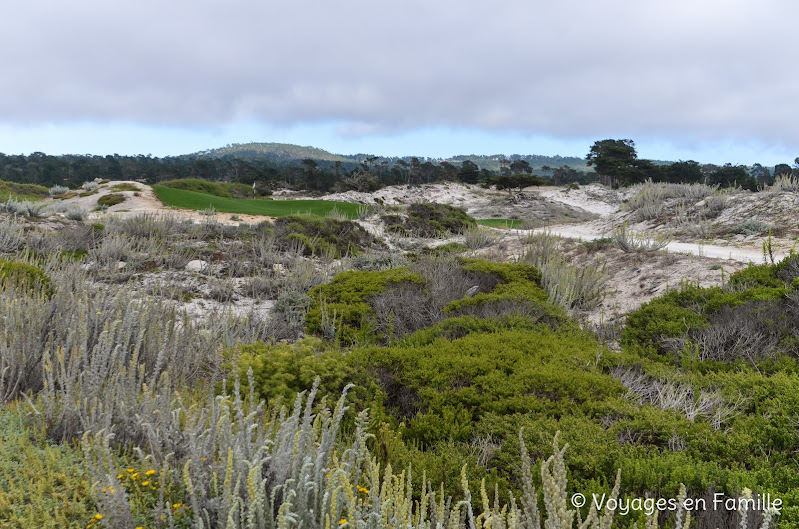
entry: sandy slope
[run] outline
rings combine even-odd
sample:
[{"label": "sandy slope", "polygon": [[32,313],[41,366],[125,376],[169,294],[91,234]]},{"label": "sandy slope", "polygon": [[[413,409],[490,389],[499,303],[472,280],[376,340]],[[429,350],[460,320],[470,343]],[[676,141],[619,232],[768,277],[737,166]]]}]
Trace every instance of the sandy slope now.
[{"label": "sandy slope", "polygon": [[538,195],[553,201],[584,210],[602,217],[607,217],[618,211],[623,194],[600,185],[590,185],[574,189],[559,187],[543,187],[536,191]]}]

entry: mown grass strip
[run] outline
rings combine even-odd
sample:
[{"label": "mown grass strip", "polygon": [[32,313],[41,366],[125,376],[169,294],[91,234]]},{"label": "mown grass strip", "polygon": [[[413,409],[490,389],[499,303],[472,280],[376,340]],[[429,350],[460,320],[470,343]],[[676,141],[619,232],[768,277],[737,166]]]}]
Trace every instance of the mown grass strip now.
[{"label": "mown grass strip", "polygon": [[495,219],[476,219],[476,222],[481,225],[489,227],[505,229],[513,229],[521,227],[524,221],[516,219]]},{"label": "mown grass strip", "polygon": [[326,216],[334,210],[351,219],[358,218],[361,205],[352,203],[318,200],[276,200],[254,199],[237,199],[220,197],[196,192],[169,188],[157,185],[152,187],[160,201],[167,205],[180,208],[196,210],[204,210],[212,208],[220,212],[280,217],[284,217],[297,214],[309,214],[322,217]]}]

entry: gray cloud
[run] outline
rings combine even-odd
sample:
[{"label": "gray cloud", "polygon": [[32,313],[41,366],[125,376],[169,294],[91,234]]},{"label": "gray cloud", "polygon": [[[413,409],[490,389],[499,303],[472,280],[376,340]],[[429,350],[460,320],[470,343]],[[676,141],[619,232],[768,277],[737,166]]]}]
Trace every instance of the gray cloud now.
[{"label": "gray cloud", "polygon": [[436,126],[510,130],[567,137],[644,135],[684,142],[729,139],[781,142],[799,148],[797,44],[794,34],[799,5],[791,0],[560,0],[497,0],[493,3],[444,0],[227,0],[142,0],[124,3],[78,0],[68,2],[6,2],[0,10],[0,124],[64,123],[77,120],[130,121],[147,124],[214,125],[238,119],[258,119],[277,124],[337,121],[346,136]]}]

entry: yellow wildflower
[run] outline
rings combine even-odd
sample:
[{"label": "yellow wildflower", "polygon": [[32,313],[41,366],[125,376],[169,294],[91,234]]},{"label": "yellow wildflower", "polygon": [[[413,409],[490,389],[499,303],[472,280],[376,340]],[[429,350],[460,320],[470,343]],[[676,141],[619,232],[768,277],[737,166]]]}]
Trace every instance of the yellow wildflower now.
[{"label": "yellow wildflower", "polygon": [[139,475],[139,473],[134,473],[133,475],[132,473],[131,479],[135,480],[138,479]]},{"label": "yellow wildflower", "polygon": [[348,523],[347,519],[343,518],[339,520],[339,525],[342,525]]},{"label": "yellow wildflower", "polygon": [[151,476],[155,474],[157,472],[154,470],[149,470],[144,474],[147,476]]},{"label": "yellow wildflower", "polygon": [[126,469],[128,473],[133,473],[135,469],[133,468],[128,468]]},{"label": "yellow wildflower", "polygon": [[141,486],[146,487],[151,482],[147,481],[145,481],[141,483]]},{"label": "yellow wildflower", "polygon": [[103,515],[98,513],[98,514],[95,515],[95,519],[97,520],[101,520],[103,517]]},{"label": "yellow wildflower", "polygon": [[117,474],[117,479],[121,479],[124,475],[125,474],[119,474],[118,476]]},{"label": "yellow wildflower", "polygon": [[183,505],[180,503],[175,503],[171,506],[175,509],[177,509],[181,507]]}]

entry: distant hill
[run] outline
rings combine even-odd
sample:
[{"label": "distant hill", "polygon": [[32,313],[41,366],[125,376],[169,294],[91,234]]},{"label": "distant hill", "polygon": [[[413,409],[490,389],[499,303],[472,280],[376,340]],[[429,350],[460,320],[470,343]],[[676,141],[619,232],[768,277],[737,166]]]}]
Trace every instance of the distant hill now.
[{"label": "distant hill", "polygon": [[[303,160],[310,159],[324,167],[328,167],[339,161],[344,168],[350,169],[365,160],[374,158],[376,162],[388,161],[390,167],[401,160],[410,163],[413,156],[397,157],[382,157],[361,153],[350,155],[334,154],[319,148],[279,143],[247,143],[243,144],[230,144],[224,147],[206,150],[186,156],[194,157],[231,158],[267,161],[280,166],[296,165]],[[546,165],[553,168],[568,166],[582,172],[593,172],[593,168],[586,166],[585,158],[573,157],[513,154],[509,156],[496,154],[494,155],[460,155],[447,158],[433,158],[417,157],[422,162],[429,162],[436,164],[446,162],[458,165],[466,160],[473,161],[479,168],[497,172],[500,168],[500,161],[503,157],[513,160],[522,159],[527,161],[534,169],[539,170]]]},{"label": "distant hill", "polygon": [[356,156],[341,156],[315,147],[278,143],[248,143],[244,144],[230,144],[224,147],[206,150],[193,154],[197,156],[207,156],[216,158],[233,157],[240,159],[251,159],[268,160],[281,165],[293,164],[306,159],[311,159],[315,161],[350,163],[357,163],[361,160]]}]

